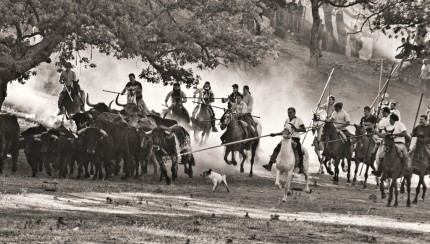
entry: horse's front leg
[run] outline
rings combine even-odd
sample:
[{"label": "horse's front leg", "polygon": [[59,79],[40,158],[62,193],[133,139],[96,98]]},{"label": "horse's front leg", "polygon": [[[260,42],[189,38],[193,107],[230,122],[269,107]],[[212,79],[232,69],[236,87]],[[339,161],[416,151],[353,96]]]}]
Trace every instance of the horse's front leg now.
[{"label": "horse's front leg", "polygon": [[326,156],[323,163],[326,168],[327,173],[331,175],[334,175],[334,173],[328,165],[327,163],[330,159],[331,161],[330,157]]},{"label": "horse's front leg", "polygon": [[334,164],[335,168],[335,173],[333,179],[333,184],[336,184],[336,186],[339,182],[338,175],[339,177],[339,167],[340,159],[338,155],[335,159],[335,164],[334,162],[335,166]]},{"label": "horse's front leg", "polygon": [[352,185],[356,185],[357,177],[358,170],[360,162],[356,159],[355,166],[354,175]]},{"label": "horse's front leg", "polygon": [[[226,148],[224,157],[224,161],[225,161],[227,165],[231,165],[233,163],[229,161],[228,158],[229,153],[230,155],[231,150],[231,148],[230,150],[227,146]],[[234,153],[233,151],[232,153]]]},{"label": "horse's front leg", "polygon": [[287,173],[287,180],[285,185],[285,189],[284,189],[285,191],[284,196],[282,200],[284,202],[288,201],[287,200],[287,196],[291,196],[292,194],[291,187],[290,189],[291,185],[291,182],[293,174],[293,170],[292,170]]},{"label": "horse's front leg", "polygon": [[240,155],[242,156],[242,160],[240,166],[240,172],[243,173],[244,171],[244,162],[246,161],[247,157],[247,156],[244,149],[240,149],[242,150],[239,150]]},{"label": "horse's front leg", "polygon": [[275,169],[276,173],[275,182],[275,186],[276,186],[280,189],[282,189],[282,186],[280,182],[280,171],[276,166]]},{"label": "horse's front leg", "polygon": [[363,189],[367,188],[367,186],[368,172],[370,167],[369,164],[367,164],[365,173],[364,177],[365,177],[363,184]]},{"label": "horse's front leg", "polygon": [[380,183],[379,185],[381,193],[381,199],[385,199],[386,197],[385,191],[384,180],[383,182],[382,178],[383,177],[379,178]]}]

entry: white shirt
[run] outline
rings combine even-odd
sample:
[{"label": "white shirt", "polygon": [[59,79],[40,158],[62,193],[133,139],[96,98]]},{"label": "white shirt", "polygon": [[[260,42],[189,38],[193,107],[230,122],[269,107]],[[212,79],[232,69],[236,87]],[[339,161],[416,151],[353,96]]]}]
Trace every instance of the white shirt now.
[{"label": "white shirt", "polygon": [[[302,119],[298,117],[296,117],[292,119],[289,123],[293,124],[297,130],[300,126],[304,125]],[[300,132],[299,132],[295,130],[292,135],[293,136],[291,137],[300,138]]]},{"label": "white shirt", "polygon": [[[396,121],[394,125],[389,124],[391,125],[388,128],[387,126],[387,130],[390,131],[394,130],[393,133],[395,134],[400,133],[407,130],[405,125],[399,121]],[[403,137],[396,137],[395,136],[394,141],[397,142],[405,143],[405,138]]]},{"label": "white shirt", "polygon": [[332,116],[335,128],[342,128],[342,130],[346,130],[345,125],[347,122],[350,122],[350,118],[348,114],[343,109],[338,112],[336,111],[333,112]]},{"label": "white shirt", "polygon": [[382,130],[385,129],[390,126],[389,118],[388,117],[384,117],[380,120],[378,128]]}]

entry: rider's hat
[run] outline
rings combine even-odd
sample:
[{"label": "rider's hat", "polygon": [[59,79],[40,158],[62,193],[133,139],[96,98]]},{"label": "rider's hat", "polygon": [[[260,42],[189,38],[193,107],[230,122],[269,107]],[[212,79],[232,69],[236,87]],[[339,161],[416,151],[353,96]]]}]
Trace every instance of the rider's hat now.
[{"label": "rider's hat", "polygon": [[72,64],[69,62],[67,62],[64,66],[67,68],[72,68]]},{"label": "rider's hat", "polygon": [[238,89],[239,88],[237,84],[233,84],[232,87]]},{"label": "rider's hat", "polygon": [[181,84],[177,82],[172,85],[175,87],[179,87],[180,85]]}]

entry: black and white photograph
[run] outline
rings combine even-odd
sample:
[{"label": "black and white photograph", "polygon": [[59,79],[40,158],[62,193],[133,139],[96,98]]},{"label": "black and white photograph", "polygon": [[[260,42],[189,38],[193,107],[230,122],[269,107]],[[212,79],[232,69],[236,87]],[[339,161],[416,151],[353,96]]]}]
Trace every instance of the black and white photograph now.
[{"label": "black and white photograph", "polygon": [[430,200],[426,198],[426,184],[430,184],[430,0],[0,0],[0,243],[382,243],[430,243]]}]

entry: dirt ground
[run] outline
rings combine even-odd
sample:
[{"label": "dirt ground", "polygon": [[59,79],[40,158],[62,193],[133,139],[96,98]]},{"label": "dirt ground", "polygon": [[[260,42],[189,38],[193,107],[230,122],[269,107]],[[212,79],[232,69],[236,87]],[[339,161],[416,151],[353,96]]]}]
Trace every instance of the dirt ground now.
[{"label": "dirt ground", "polygon": [[[430,205],[422,201],[406,209],[406,196],[401,194],[398,208],[386,208],[386,199],[381,199],[379,190],[369,183],[367,190],[360,184],[354,185],[346,184],[345,178],[341,178],[339,185],[333,186],[330,176],[313,174],[310,186],[313,191],[310,195],[296,190],[285,204],[280,201],[284,192],[274,187],[274,175],[261,170],[261,161],[256,164],[253,178],[239,172],[239,168],[230,166],[227,178],[231,192],[229,194],[221,185],[216,192],[211,192],[211,182],[199,176],[201,169],[196,170],[192,180],[182,175],[172,186],[166,186],[164,182],[154,181],[152,176],[146,175],[138,179],[121,180],[117,178],[107,181],[50,178],[43,172],[35,178],[30,177],[31,171],[21,151],[18,167],[19,171],[11,176],[9,162],[0,178],[0,242],[51,243],[203,243],[346,243],[368,242],[389,243],[430,243]],[[320,68],[308,68],[305,64],[307,47],[289,45],[279,58],[268,64],[275,77],[289,77],[294,70],[294,76],[300,76],[301,85],[307,97],[313,98],[312,105],[319,96],[331,69],[337,67],[332,79],[331,93],[342,99],[348,109],[362,106],[351,115],[355,122],[361,117],[361,109],[373,100],[378,90],[379,70],[371,70],[375,64],[334,54],[325,53]],[[391,97],[400,102],[403,119],[409,129],[412,125],[420,93],[417,88],[393,80],[389,92]],[[303,177],[294,178],[293,188],[303,188]],[[204,152],[195,157],[206,157],[212,160],[213,155]],[[430,100],[424,99],[421,112],[425,111],[425,104],[429,104]],[[224,162],[214,160],[222,168],[226,167]],[[20,122],[22,129],[32,125]],[[265,72],[255,77],[263,80]],[[388,64],[383,77],[390,69]],[[415,187],[410,197],[415,197]]]},{"label": "dirt ground", "polygon": [[[406,208],[406,196],[401,194],[399,208],[386,208],[386,200],[381,200],[379,190],[372,184],[365,190],[360,183],[353,187],[342,178],[339,185],[333,186],[328,175],[312,175],[311,186],[313,192],[309,194],[297,191],[284,203],[280,202],[283,192],[274,186],[274,177],[270,173],[260,171],[261,165],[256,165],[256,172],[253,178],[239,172],[237,168],[227,177],[231,192],[227,193],[222,185],[215,192],[211,192],[211,183],[199,176],[197,171],[193,179],[182,176],[172,186],[166,186],[164,182],[154,181],[150,175],[137,179],[103,181],[49,178],[44,172],[36,178],[30,177],[30,170],[22,154],[19,161],[19,173],[11,175],[8,167],[0,179],[0,242],[55,242],[153,243],[288,243],[292,242],[309,243],[349,242],[428,243],[430,239],[430,206],[422,201],[410,208]],[[303,188],[303,177],[295,177],[293,188]]]}]

